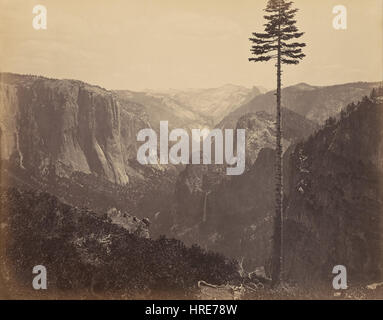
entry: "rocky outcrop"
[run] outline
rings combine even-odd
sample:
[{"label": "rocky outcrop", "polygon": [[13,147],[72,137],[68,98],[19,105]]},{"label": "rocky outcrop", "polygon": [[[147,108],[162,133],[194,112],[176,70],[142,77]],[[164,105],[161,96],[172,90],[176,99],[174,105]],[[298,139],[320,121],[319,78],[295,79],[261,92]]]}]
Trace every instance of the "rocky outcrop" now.
[{"label": "rocky outcrop", "polygon": [[137,149],[136,134],[141,128],[150,127],[147,122],[135,112],[134,105],[127,102],[120,103],[112,93],[99,87],[89,85],[80,81],[68,80],[57,80],[31,76],[23,76],[1,73],[0,101],[1,160],[17,161],[19,165],[38,177],[43,177],[53,172],[59,176],[68,176],[75,171],[102,177],[116,184],[123,185],[129,183],[129,172],[132,171],[129,165],[129,159],[135,158]]},{"label": "rocky outcrop", "polygon": [[136,216],[132,216],[126,213],[120,211],[115,208],[110,208],[107,213],[107,216],[111,223],[118,225],[130,232],[135,234],[140,237],[146,238],[150,238],[149,229],[150,223],[149,219],[145,218],[142,220],[138,219]]},{"label": "rocky outcrop", "polygon": [[[259,151],[263,148],[275,148],[276,139],[275,122],[275,117],[269,113],[262,111],[243,115],[238,121],[236,125],[236,129],[246,129],[246,162],[252,165],[257,158]],[[291,145],[313,134],[319,127],[317,124],[298,114],[288,109],[284,108],[282,110],[282,127],[283,137],[282,144],[284,151]]]}]

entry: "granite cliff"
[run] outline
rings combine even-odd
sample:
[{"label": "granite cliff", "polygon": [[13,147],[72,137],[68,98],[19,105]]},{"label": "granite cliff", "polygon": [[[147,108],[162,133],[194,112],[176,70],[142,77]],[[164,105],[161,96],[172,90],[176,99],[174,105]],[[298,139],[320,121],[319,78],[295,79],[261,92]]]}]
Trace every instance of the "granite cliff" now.
[{"label": "granite cliff", "polygon": [[0,120],[1,144],[1,160],[14,161],[37,177],[43,177],[52,172],[61,177],[67,177],[74,172],[80,172],[104,178],[116,184],[123,185],[129,183],[129,176],[133,171],[129,164],[129,160],[136,157],[136,134],[140,128],[150,127],[143,114],[137,112],[134,103],[120,103],[112,93],[99,87],[89,85],[80,81],[70,80],[57,80],[31,76],[22,76],[11,74],[2,74],[0,79],[1,83],[0,98],[1,109]]}]

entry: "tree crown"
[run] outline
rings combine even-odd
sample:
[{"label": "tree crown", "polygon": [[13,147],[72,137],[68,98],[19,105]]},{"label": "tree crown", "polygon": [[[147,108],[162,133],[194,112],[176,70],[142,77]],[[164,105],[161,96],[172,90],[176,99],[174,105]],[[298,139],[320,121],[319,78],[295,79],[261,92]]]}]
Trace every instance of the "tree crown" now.
[{"label": "tree crown", "polygon": [[260,61],[269,61],[270,59],[277,58],[280,52],[281,63],[286,64],[297,64],[306,56],[301,49],[307,45],[305,43],[301,43],[291,40],[300,38],[304,33],[299,31],[295,24],[297,22],[294,18],[299,9],[291,9],[293,2],[282,0],[269,0],[264,11],[269,13],[263,17],[267,20],[264,33],[253,32],[253,37],[249,39],[253,44],[251,48],[251,53],[257,57],[249,58],[249,61],[259,62]]}]

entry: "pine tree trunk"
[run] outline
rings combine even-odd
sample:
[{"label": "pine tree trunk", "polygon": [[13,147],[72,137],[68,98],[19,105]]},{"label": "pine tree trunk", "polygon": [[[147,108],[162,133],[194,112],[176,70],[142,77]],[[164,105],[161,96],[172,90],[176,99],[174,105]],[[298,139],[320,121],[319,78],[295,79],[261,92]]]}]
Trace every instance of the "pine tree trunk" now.
[{"label": "pine tree trunk", "polygon": [[281,119],[281,73],[282,75],[281,66],[281,41],[279,37],[278,44],[277,65],[277,91],[276,98],[277,96],[276,125],[276,138],[275,181],[276,185],[275,190],[275,220],[274,235],[274,251],[273,255],[274,261],[274,272],[273,282],[277,284],[283,281],[283,206],[282,208],[283,196],[282,171],[282,142]]}]

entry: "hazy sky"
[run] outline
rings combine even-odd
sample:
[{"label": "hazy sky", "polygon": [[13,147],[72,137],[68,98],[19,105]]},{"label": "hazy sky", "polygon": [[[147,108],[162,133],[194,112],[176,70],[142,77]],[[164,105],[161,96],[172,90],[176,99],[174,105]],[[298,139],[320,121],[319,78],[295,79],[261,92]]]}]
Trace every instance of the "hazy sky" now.
[{"label": "hazy sky", "polygon": [[[139,90],[147,88],[191,88],[214,87],[229,83],[251,86],[260,85],[270,89],[275,87],[275,72],[273,63],[249,63],[250,43],[248,39],[252,31],[263,31],[265,0],[64,0],[0,0],[0,71],[36,74],[50,77],[78,79],[112,89],[126,89]],[[296,0],[294,5],[300,9],[297,18],[299,28],[306,33],[301,39],[307,42],[306,59],[299,65],[285,68],[283,86],[300,82],[321,85],[359,81],[377,81],[383,78],[383,21],[383,0]],[[32,26],[32,7],[37,4],[44,4],[48,10],[48,30],[35,31]],[[340,3],[348,8],[348,30],[336,31],[332,26],[333,17],[332,8]]]}]

